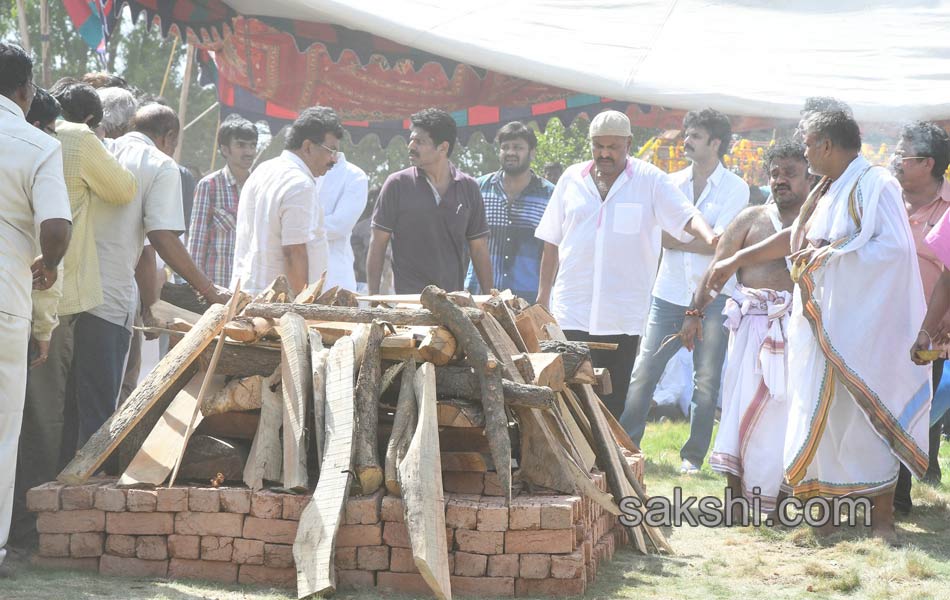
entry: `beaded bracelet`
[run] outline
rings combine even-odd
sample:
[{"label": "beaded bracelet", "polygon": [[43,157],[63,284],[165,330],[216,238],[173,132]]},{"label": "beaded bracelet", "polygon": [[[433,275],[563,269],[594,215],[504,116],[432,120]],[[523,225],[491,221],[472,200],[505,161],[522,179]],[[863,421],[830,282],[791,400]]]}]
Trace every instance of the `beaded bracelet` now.
[{"label": "beaded bracelet", "polygon": [[703,320],[704,316],[704,312],[700,309],[696,308],[688,308],[685,312],[685,316],[689,317],[690,316],[697,317]]}]

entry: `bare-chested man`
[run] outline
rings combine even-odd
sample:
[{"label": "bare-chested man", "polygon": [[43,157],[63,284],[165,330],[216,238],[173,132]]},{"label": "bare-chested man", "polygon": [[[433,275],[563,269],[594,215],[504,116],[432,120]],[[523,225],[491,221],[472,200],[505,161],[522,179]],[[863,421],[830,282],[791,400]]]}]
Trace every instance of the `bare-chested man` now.
[{"label": "bare-chested man", "polygon": [[[725,324],[730,333],[723,384],[722,411],[718,433],[710,460],[711,469],[726,475],[733,497],[759,498],[761,511],[772,513],[788,488],[784,488],[783,443],[787,421],[785,343],[786,326],[791,306],[793,285],[785,258],[743,267],[737,274],[739,284],[724,308]],[[774,203],[745,208],[723,232],[713,264],[765,239],[791,225],[808,194],[812,179],[808,174],[803,145],[782,140],[768,151],[766,161]],[[693,299],[693,303],[681,331],[684,345],[691,351],[702,334],[703,310],[713,300],[707,272]],[[719,314],[709,314],[706,319],[722,319]],[[732,514],[739,519],[739,510]]]}]

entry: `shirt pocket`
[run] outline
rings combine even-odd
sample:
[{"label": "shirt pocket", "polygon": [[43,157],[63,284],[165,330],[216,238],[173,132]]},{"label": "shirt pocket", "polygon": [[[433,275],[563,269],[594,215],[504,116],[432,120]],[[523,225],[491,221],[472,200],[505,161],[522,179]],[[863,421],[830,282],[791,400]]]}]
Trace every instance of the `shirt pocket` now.
[{"label": "shirt pocket", "polygon": [[638,204],[625,203],[615,204],[614,209],[612,229],[614,233],[627,235],[636,234],[640,232],[642,216],[642,205]]},{"label": "shirt pocket", "polygon": [[216,229],[224,231],[232,231],[236,230],[236,211],[232,211],[226,208],[214,207],[212,214],[212,220]]}]

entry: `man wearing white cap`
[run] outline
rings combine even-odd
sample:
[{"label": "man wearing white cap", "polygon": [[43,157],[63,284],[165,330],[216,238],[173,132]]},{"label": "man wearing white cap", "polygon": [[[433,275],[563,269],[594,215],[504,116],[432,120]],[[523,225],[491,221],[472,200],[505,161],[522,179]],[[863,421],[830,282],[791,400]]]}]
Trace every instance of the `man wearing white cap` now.
[{"label": "man wearing white cap", "polygon": [[619,344],[616,351],[592,351],[594,365],[607,368],[616,383],[615,392],[604,397],[606,405],[615,415],[620,416],[640,337],[643,332],[661,249],[661,232],[665,231],[681,242],[697,238],[715,246],[716,236],[701,215],[666,174],[654,166],[629,156],[632,140],[629,118],[617,111],[605,111],[596,116],[590,126],[592,160],[570,166],[561,177],[535,233],[544,243],[539,287],[538,302],[549,307],[568,338],[577,341],[595,341]]}]

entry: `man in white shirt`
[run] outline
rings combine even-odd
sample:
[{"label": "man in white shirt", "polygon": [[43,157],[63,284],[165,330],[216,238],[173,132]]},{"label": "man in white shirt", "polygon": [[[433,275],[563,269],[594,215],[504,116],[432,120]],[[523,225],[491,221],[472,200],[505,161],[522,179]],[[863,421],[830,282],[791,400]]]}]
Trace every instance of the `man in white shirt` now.
[{"label": "man in white shirt", "polygon": [[[0,202],[0,338],[3,342],[0,346],[0,565],[5,557],[13,502],[18,443],[25,395],[28,349],[31,332],[31,289],[49,289],[57,280],[57,268],[68,247],[72,215],[64,179],[61,149],[58,141],[28,123],[26,119],[36,88],[32,81],[32,61],[20,47],[0,42]],[[42,253],[37,257],[37,246]]]},{"label": "man in white shirt", "polygon": [[297,293],[321,276],[328,263],[328,247],[324,225],[324,213],[317,196],[315,177],[320,177],[333,167],[344,132],[341,122],[333,110],[326,107],[312,107],[302,111],[291,127],[284,151],[276,158],[266,161],[253,171],[242,189],[237,214],[237,228],[232,285],[240,279],[243,289],[252,294],[264,290],[281,274],[286,275],[293,293]]},{"label": "man in white shirt", "polygon": [[[654,288],[648,324],[629,384],[621,423],[636,444],[642,437],[653,394],[667,364],[682,345],[678,338],[664,345],[666,339],[680,331],[693,295],[712,259],[715,247],[703,240],[694,239],[683,242],[664,235],[664,253]],[[684,120],[684,150],[692,165],[671,175],[675,183],[719,235],[749,202],[749,187],[743,180],[723,166],[722,158],[728,151],[731,140],[731,126],[727,117],[718,111],[707,109],[697,112],[688,112]],[[721,315],[726,301],[734,290],[735,282],[733,277],[724,289],[722,294],[706,307],[703,333],[693,350],[694,386],[690,410],[691,435],[681,450],[681,473],[697,473],[709,449],[728,337]]]},{"label": "man in white shirt", "polygon": [[549,308],[569,339],[580,341],[597,341],[620,344],[617,351],[592,351],[592,358],[597,367],[607,367],[617,384],[616,392],[603,397],[607,406],[616,416],[623,409],[624,385],[629,379],[648,308],[661,248],[661,230],[683,241],[698,237],[713,246],[716,237],[698,211],[675,186],[669,176],[654,166],[629,156],[632,139],[629,118],[617,111],[605,111],[596,116],[590,126],[592,160],[570,166],[561,176],[535,233],[544,243],[537,303]]},{"label": "man in white shirt", "polygon": [[352,291],[356,291],[356,280],[354,268],[354,255],[351,243],[353,230],[366,206],[368,198],[368,179],[366,173],[356,165],[347,161],[344,153],[338,153],[335,165],[316,181],[319,203],[324,212],[324,226],[329,249],[329,261],[324,289],[329,289],[335,286]]}]

